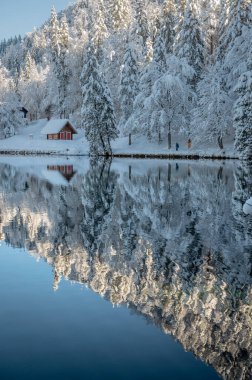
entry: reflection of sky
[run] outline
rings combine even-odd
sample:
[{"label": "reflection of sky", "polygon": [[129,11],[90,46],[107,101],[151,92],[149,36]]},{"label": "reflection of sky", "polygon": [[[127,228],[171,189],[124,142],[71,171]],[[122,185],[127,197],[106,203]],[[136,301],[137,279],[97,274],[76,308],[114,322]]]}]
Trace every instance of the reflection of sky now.
[{"label": "reflection of sky", "polygon": [[76,2],[75,1],[65,0],[42,0],[44,1],[36,0],[0,0],[0,41],[6,38],[21,34],[21,36],[28,32],[32,31],[34,27],[39,27],[48,19],[50,15],[50,11],[53,5],[55,6],[57,11],[64,9],[68,4]]},{"label": "reflection of sky", "polygon": [[53,277],[51,268],[43,261],[36,262],[33,258],[20,249],[13,249],[3,243],[0,249],[0,297],[1,301],[0,322],[0,355],[1,359],[0,368],[0,379],[50,379],[57,380],[72,379],[118,379],[142,380],[155,379],[217,379],[214,370],[193,357],[192,353],[185,353],[181,345],[152,325],[147,324],[144,318],[133,314],[125,307],[115,308],[108,302],[96,294],[78,285],[63,280],[57,293],[52,290]]}]

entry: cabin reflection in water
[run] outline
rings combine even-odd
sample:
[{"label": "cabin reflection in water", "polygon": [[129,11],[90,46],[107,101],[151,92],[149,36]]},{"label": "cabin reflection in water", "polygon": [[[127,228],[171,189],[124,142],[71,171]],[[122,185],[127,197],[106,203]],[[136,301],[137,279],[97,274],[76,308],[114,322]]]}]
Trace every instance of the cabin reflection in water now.
[{"label": "cabin reflection in water", "polygon": [[76,172],[73,168],[73,165],[48,165],[47,168],[47,170],[52,171],[56,171],[60,173],[68,182],[70,182],[74,176]]}]

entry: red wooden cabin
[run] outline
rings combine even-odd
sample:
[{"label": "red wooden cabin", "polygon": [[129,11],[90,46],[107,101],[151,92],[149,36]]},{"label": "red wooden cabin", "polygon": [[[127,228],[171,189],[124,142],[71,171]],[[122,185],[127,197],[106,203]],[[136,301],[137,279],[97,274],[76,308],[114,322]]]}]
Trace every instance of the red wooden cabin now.
[{"label": "red wooden cabin", "polygon": [[69,121],[70,120],[64,119],[51,119],[42,130],[42,134],[46,135],[48,140],[72,140],[73,138],[73,134],[77,134],[77,132]]}]

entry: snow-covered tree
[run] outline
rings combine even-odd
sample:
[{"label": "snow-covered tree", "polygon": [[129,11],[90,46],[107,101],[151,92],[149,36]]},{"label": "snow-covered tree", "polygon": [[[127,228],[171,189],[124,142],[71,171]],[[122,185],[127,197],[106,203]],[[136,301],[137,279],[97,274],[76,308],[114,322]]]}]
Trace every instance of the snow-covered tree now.
[{"label": "snow-covered tree", "polygon": [[134,48],[130,42],[128,42],[126,47],[126,51],[124,57],[124,62],[121,75],[120,90],[120,96],[122,112],[122,115],[120,123],[122,126],[127,120],[133,111],[133,103],[138,91],[138,72],[137,59],[134,50]]},{"label": "snow-covered tree", "polygon": [[167,55],[173,53],[175,36],[176,34],[176,8],[173,0],[166,0],[164,4],[162,12],[161,33],[162,39],[164,44],[165,54]]},{"label": "snow-covered tree", "polygon": [[17,98],[14,94],[9,94],[9,95],[4,103],[0,102],[0,138],[8,138],[13,136],[18,130],[20,128],[25,125],[24,124],[24,119],[22,118],[22,114],[20,111],[20,104]]},{"label": "snow-covered tree", "polygon": [[36,66],[35,60],[32,58],[30,53],[28,50],[25,61],[23,69],[21,71],[20,75],[20,79],[24,82],[29,82],[32,77],[33,77],[35,72],[37,71]]},{"label": "snow-covered tree", "polygon": [[218,145],[220,149],[224,149],[223,139],[231,129],[232,123],[232,101],[225,88],[224,84],[221,80],[220,72],[218,71],[221,69],[216,66],[215,68],[210,68],[209,72],[205,74],[204,79],[200,81],[197,87],[198,103],[193,111],[192,132],[196,140],[204,142],[209,141],[214,141]]},{"label": "snow-covered tree", "polygon": [[90,145],[90,155],[97,155],[99,154],[108,155],[112,154],[110,141],[117,137],[117,131],[115,122],[112,102],[109,93],[109,91],[103,78],[99,71],[98,63],[97,62],[95,49],[92,43],[89,43],[87,48],[85,60],[81,77],[82,92],[83,96],[82,113],[82,126],[85,131],[85,135]]},{"label": "snow-covered tree", "polygon": [[234,116],[235,138],[235,146],[241,157],[247,159],[252,157],[252,49],[250,48],[247,65],[247,71],[240,76],[239,81],[236,87],[235,86],[235,91],[238,97],[234,105]]},{"label": "snow-covered tree", "polygon": [[69,45],[69,30],[67,21],[65,13],[62,17],[59,25],[57,14],[54,7],[52,8],[51,15],[49,31],[50,43],[50,49],[52,65],[52,71],[54,74],[56,79],[57,95],[56,105],[58,108],[57,112],[60,117],[66,117],[68,112],[66,106],[67,88],[70,74],[67,62],[67,57]]},{"label": "snow-covered tree", "polygon": [[68,115],[66,103],[67,93],[67,89],[70,75],[68,66],[67,57],[69,46],[69,29],[65,13],[61,20],[59,32],[59,41],[60,51],[58,57],[57,67],[56,69],[58,81],[59,97],[59,110],[60,116],[64,118]]},{"label": "snow-covered tree", "polygon": [[112,23],[112,28],[116,31],[118,31],[122,29],[126,29],[129,25],[131,17],[131,9],[129,0],[112,0],[110,3],[110,8]]},{"label": "snow-covered tree", "polygon": [[176,132],[178,134],[182,132],[182,127],[186,128],[187,117],[186,119],[189,104],[188,99],[191,95],[189,87],[177,76],[167,73],[160,77],[155,83],[152,90],[151,96],[146,99],[145,104],[145,112],[149,112],[150,118],[148,133],[150,139],[156,138],[160,141],[166,134],[169,150],[172,146],[172,133]]},{"label": "snow-covered tree", "polygon": [[192,67],[195,73],[192,83],[195,86],[197,82],[200,78],[202,71],[204,67],[205,51],[204,42],[201,31],[199,21],[196,14],[194,3],[195,0],[191,1],[187,0],[185,15],[183,21],[182,27],[179,34],[178,39],[175,50],[178,57],[181,58],[186,59],[188,64]]},{"label": "snow-covered tree", "polygon": [[104,40],[109,36],[107,27],[105,23],[105,12],[104,5],[102,1],[103,0],[99,0],[97,6],[97,8],[95,14],[94,24],[92,28],[92,43],[100,49],[100,48],[103,44]]}]

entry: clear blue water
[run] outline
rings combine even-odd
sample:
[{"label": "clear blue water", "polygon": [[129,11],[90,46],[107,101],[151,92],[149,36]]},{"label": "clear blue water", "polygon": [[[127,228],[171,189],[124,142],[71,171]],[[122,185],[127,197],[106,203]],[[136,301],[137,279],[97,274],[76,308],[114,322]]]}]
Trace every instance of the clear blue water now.
[{"label": "clear blue water", "polygon": [[244,213],[243,206],[252,193],[251,168],[228,163],[137,161],[118,161],[88,166],[87,162],[60,163],[59,157],[46,164],[42,160],[33,165],[0,164],[0,369],[0,379],[7,380],[75,380],[79,379],[98,380],[154,380],[173,379],[214,380],[222,377],[226,379],[249,379],[252,372],[251,328],[250,321],[252,298],[252,216]]},{"label": "clear blue water", "polygon": [[125,307],[115,307],[95,293],[79,285],[63,281],[58,292],[53,291],[51,285],[53,278],[51,269],[44,261],[37,262],[25,252],[2,244],[0,254],[0,298],[1,302],[0,319],[1,323],[0,336],[0,377],[7,380],[26,379],[122,379],[213,379],[218,378],[214,370],[195,358],[192,354],[184,351],[183,347],[172,338],[164,334],[156,327],[146,322],[144,318],[133,313]]}]

